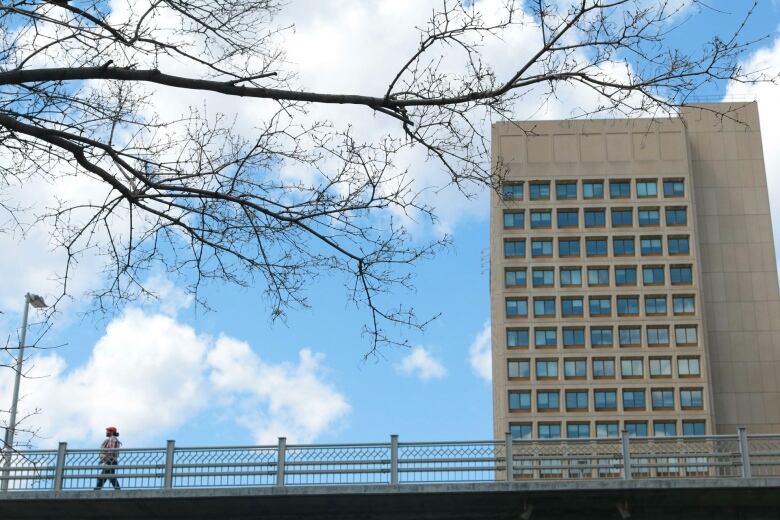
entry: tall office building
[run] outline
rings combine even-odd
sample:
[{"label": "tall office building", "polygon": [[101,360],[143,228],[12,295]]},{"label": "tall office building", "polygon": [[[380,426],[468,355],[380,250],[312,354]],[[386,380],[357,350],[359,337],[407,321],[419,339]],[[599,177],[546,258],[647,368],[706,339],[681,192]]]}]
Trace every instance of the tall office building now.
[{"label": "tall office building", "polygon": [[656,436],[731,433],[740,425],[752,433],[780,432],[780,298],[756,103],[699,105],[684,108],[681,118],[613,120],[504,122],[493,126],[493,164],[507,173],[501,196],[493,195],[491,219],[491,305],[495,436],[510,432],[517,438],[616,436],[625,428],[631,435]]}]

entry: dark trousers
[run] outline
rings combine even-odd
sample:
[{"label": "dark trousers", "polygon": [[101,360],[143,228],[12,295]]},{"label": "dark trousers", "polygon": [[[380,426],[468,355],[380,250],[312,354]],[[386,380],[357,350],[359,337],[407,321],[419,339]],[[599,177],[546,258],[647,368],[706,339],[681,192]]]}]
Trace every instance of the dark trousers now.
[{"label": "dark trousers", "polygon": [[[115,477],[113,478],[106,476],[97,477],[96,490],[102,489],[103,486],[106,480],[109,480],[112,485],[114,489],[119,490],[120,486],[118,481]],[[115,475],[117,469],[111,466],[117,466],[118,461],[114,460],[105,463],[100,475]]]}]

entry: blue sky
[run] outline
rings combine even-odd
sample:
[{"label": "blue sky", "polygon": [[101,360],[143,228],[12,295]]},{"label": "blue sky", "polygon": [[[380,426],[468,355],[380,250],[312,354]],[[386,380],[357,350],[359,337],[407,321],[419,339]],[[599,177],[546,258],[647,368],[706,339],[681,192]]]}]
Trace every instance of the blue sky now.
[{"label": "blue sky", "polygon": [[[473,363],[473,349],[490,345],[479,341],[489,320],[488,249],[488,197],[482,192],[473,202],[448,189],[430,199],[442,216],[438,226],[414,225],[413,232],[420,238],[435,237],[446,231],[452,234],[453,246],[416,268],[416,292],[395,294],[423,316],[442,315],[421,335],[411,334],[412,349],[384,349],[379,356],[362,359],[368,345],[361,332],[366,310],[351,307],[344,296],[342,280],[322,276],[312,281],[309,294],[311,309],[290,311],[284,323],[270,323],[261,288],[208,287],[205,294],[214,312],[196,310],[170,281],[158,275],[155,282],[163,288],[160,302],[134,305],[111,316],[79,318],[80,298],[65,308],[40,346],[61,348],[34,351],[30,364],[36,379],[23,380],[23,411],[40,410],[26,423],[41,433],[35,445],[50,446],[61,440],[88,446],[100,441],[103,425],[118,425],[127,446],[158,445],[175,438],[180,445],[251,444],[284,435],[305,442],[380,441],[395,432],[405,439],[486,439],[492,436],[491,384]],[[387,79],[402,42],[416,43],[412,29],[421,19],[417,3],[383,0],[338,2],[339,11],[329,1],[313,2],[293,1],[288,15],[298,28],[290,43],[291,60],[300,71],[302,84],[321,90],[371,90]],[[15,252],[0,259],[0,268],[9,278],[0,290],[0,336],[15,339],[25,290],[53,295],[50,279],[60,266],[57,255],[39,254],[46,240],[43,231],[25,238],[0,236],[0,250]],[[747,89],[731,88],[730,95],[755,97],[759,99],[776,237],[779,237],[780,155],[773,145],[779,137],[780,87],[769,86]],[[746,31],[756,37],[770,35],[747,59],[748,64],[780,71],[780,9],[776,2],[762,2]],[[707,10],[671,41],[684,48],[698,48],[711,32],[731,31],[740,20],[737,15]],[[577,91],[563,94],[560,104],[546,107],[537,117],[562,118],[583,99]],[[410,158],[412,170],[422,183],[436,174],[436,165]],[[710,6],[742,12],[750,2],[712,0]],[[10,399],[10,373],[0,370],[0,400]],[[89,289],[90,263],[85,260],[78,289]],[[378,124],[371,114],[354,114],[356,126]],[[379,14],[393,30],[371,31]],[[44,205],[44,195],[18,194]],[[496,49],[495,60],[504,64],[506,50]],[[362,75],[354,75],[356,61],[365,64]],[[727,85],[705,95],[725,95]],[[327,68],[330,84],[322,79]]]}]

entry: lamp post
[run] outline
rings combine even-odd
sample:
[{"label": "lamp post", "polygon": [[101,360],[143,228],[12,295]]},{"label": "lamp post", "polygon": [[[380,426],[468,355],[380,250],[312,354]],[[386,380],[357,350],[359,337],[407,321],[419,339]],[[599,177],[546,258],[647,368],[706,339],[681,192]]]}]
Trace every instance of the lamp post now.
[{"label": "lamp post", "polygon": [[21,378],[27,327],[29,306],[31,305],[38,309],[46,308],[47,306],[42,297],[38,295],[27,293],[25,296],[25,307],[24,307],[18,354],[16,358],[16,369],[12,401],[10,411],[10,416],[8,425],[5,431],[5,440],[4,445],[5,455],[4,460],[3,479],[1,487],[2,491],[7,491],[9,486],[10,470],[16,424],[20,382]]}]

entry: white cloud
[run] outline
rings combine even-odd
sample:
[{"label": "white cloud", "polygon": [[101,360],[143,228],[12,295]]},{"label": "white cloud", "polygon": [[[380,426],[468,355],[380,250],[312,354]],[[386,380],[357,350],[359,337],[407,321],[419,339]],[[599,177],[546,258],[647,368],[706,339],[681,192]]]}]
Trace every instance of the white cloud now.
[{"label": "white cloud", "polygon": [[[214,403],[229,402],[235,411],[235,423],[251,430],[255,442],[264,443],[283,435],[294,441],[310,441],[337,425],[350,409],[345,397],[325,381],[324,357],[307,349],[300,350],[298,362],[274,364],[263,361],[246,343],[227,337],[216,339],[198,334],[193,328],[163,314],[149,314],[137,309],[129,309],[111,322],[84,365],[70,370],[61,355],[36,355],[23,384],[23,399],[19,408],[22,416],[34,410],[40,410],[19,426],[40,431],[45,438],[40,444],[50,446],[61,440],[80,443],[92,438],[108,424],[116,425],[136,446],[157,438],[185,424]],[[0,396],[11,395],[13,371],[0,369]]]},{"label": "white cloud", "polygon": [[487,381],[492,381],[491,333],[491,328],[489,320],[474,339],[469,348],[469,362],[475,374]]},{"label": "white cloud", "polygon": [[423,347],[419,346],[413,348],[411,352],[402,359],[398,367],[401,372],[408,375],[414,375],[424,381],[432,379],[442,379],[446,374],[446,369],[438,360],[431,356],[429,352]]}]

